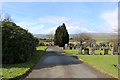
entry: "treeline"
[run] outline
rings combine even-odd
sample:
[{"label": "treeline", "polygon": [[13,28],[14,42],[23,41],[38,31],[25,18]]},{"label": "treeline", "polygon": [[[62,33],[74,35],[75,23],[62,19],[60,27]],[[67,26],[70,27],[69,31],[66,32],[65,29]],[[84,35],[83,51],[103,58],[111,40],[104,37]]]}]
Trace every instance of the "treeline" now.
[{"label": "treeline", "polygon": [[3,20],[5,21],[1,21],[2,25],[1,28],[2,26],[2,60],[3,64],[11,64],[24,62],[26,61],[32,56],[36,49],[37,44],[38,46],[39,41],[38,39],[34,37],[31,33],[24,29],[19,26],[17,26],[14,22]]}]

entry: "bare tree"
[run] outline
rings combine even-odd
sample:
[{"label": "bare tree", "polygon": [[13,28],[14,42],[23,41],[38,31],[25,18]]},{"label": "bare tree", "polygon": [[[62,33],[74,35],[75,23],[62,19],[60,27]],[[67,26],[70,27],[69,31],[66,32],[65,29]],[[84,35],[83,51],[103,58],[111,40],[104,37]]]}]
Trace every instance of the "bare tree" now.
[{"label": "bare tree", "polygon": [[87,41],[92,39],[90,35],[87,33],[79,33],[81,34],[76,34],[73,38],[75,41],[80,42],[81,46],[83,42]]}]

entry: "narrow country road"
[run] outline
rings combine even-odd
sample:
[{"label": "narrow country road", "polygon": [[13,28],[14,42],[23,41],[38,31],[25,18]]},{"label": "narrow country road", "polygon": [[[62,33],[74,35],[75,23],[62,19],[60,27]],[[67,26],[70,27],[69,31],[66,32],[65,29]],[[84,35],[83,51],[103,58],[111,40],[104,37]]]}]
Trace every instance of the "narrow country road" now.
[{"label": "narrow country road", "polygon": [[81,61],[78,60],[70,56],[66,55],[66,54],[56,47],[48,47],[48,49],[46,51],[45,55],[41,58],[33,69],[31,73],[26,77],[26,79],[29,78],[108,78],[108,77],[98,71],[91,67]]}]

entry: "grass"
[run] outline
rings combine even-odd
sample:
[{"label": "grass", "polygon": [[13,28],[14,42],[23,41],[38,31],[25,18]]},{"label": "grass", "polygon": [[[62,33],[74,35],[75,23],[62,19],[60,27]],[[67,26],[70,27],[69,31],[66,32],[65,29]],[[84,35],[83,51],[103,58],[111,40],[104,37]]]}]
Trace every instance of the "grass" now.
[{"label": "grass", "polygon": [[2,72],[2,79],[4,80],[8,80],[12,78],[18,78],[22,77],[22,75],[26,73],[28,71],[29,71],[32,66],[34,66],[34,64],[38,61],[40,57],[44,52],[47,47],[48,46],[40,46],[36,48],[37,51],[35,53],[30,59],[30,60],[24,63],[15,64],[7,65],[3,65]]},{"label": "grass", "polygon": [[[102,72],[112,77],[113,77],[117,78],[118,76],[118,68],[114,67],[114,65],[118,65],[118,55],[76,55],[77,57],[86,63],[92,66]],[[76,54],[78,54],[77,50],[63,50],[66,52],[73,55]],[[99,54],[100,51],[96,51],[96,54]],[[111,51],[109,51],[109,54],[111,54]],[[102,50],[101,52],[103,52]],[[120,72],[120,69],[119,70]]]},{"label": "grass", "polygon": [[108,41],[108,38],[93,38],[97,41]]},{"label": "grass", "polygon": [[[77,50],[72,49],[74,50],[63,50],[71,54],[75,54],[78,55],[78,50],[76,49]],[[95,50],[95,54],[100,54],[100,53],[104,54],[104,50]],[[112,53],[112,51],[110,50],[108,50],[108,54],[111,55]],[[89,50],[89,54],[91,54],[91,50],[88,46]],[[82,50],[83,55],[84,54],[84,50]]]}]

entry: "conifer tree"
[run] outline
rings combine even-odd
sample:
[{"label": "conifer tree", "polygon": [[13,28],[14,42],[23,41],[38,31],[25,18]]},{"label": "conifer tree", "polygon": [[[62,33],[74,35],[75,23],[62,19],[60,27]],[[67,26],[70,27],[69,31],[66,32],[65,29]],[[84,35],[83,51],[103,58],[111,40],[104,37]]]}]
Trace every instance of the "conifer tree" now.
[{"label": "conifer tree", "polygon": [[66,28],[65,24],[63,23],[62,25],[57,28],[55,33],[54,40],[54,44],[60,46],[60,47],[64,47],[65,44],[68,44],[69,40],[69,35]]}]

